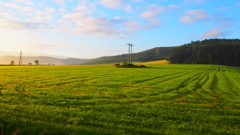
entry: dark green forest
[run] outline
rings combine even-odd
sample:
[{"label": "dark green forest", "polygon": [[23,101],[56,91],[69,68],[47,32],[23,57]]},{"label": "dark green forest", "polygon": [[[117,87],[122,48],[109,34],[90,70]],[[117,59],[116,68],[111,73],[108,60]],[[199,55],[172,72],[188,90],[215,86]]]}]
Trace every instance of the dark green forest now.
[{"label": "dark green forest", "polygon": [[210,64],[221,65],[236,66],[240,67],[240,40],[238,39],[205,39],[207,40],[199,41],[192,41],[191,43],[176,47],[171,51],[169,58],[170,63],[175,64]]},{"label": "dark green forest", "polygon": [[[138,62],[144,62],[158,60],[162,60],[167,59],[171,51],[174,47],[159,47],[155,48],[144,51],[137,53],[133,53],[132,58],[133,61]],[[127,62],[128,60],[128,54],[121,54],[123,55],[112,56],[102,57],[94,59],[91,60],[83,63],[80,64],[83,64],[87,65],[90,64],[101,64],[112,63],[116,63]]]}]

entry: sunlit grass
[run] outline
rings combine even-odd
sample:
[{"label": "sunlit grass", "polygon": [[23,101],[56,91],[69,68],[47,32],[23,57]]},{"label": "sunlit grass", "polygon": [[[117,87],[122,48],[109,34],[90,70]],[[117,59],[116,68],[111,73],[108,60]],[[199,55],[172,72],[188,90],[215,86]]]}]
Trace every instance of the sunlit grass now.
[{"label": "sunlit grass", "polygon": [[236,134],[240,133],[240,68],[214,65],[148,65],[148,68],[115,68],[110,65],[88,66],[37,66],[15,67],[0,67],[0,129],[5,134],[11,134],[17,131],[19,135],[30,134],[118,134],[222,134]]},{"label": "sunlit grass", "polygon": [[157,61],[145,62],[144,62],[140,64],[147,65],[158,65],[169,64],[169,61],[165,60],[161,60]]}]

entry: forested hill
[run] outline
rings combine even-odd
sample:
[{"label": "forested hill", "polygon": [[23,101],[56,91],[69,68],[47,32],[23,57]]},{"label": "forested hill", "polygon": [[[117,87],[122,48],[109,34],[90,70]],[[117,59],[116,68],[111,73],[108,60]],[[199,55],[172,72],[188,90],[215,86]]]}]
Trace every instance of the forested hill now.
[{"label": "forested hill", "polygon": [[223,65],[236,66],[240,66],[240,40],[238,39],[208,39],[210,40],[197,41],[174,48],[171,53],[169,59],[171,64],[212,64]]},{"label": "forested hill", "polygon": [[[133,53],[132,58],[133,61],[144,62],[158,60],[167,59],[171,51],[174,47],[159,47],[155,48],[144,51],[137,53]],[[101,64],[112,63],[116,63],[127,62],[128,60],[128,54],[121,54],[123,55],[111,56],[102,57],[90,60],[86,62],[80,64]]]}]

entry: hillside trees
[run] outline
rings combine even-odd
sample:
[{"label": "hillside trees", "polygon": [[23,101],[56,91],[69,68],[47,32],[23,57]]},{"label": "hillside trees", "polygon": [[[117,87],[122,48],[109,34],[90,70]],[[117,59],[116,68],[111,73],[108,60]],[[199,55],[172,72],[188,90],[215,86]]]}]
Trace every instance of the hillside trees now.
[{"label": "hillside trees", "polygon": [[[149,61],[162,60],[167,59],[171,51],[174,47],[159,47],[155,48],[144,51],[137,53],[133,53],[132,58],[133,61],[136,62],[145,62]],[[102,57],[88,61],[82,64],[94,64],[117,63],[127,62],[128,60],[128,54],[124,54],[115,56]]]},{"label": "hillside trees", "polygon": [[240,66],[240,40],[238,39],[208,39],[210,40],[198,41],[192,42],[188,44],[174,48],[171,53],[169,59],[171,63],[178,64],[212,64],[223,65],[236,66]]}]

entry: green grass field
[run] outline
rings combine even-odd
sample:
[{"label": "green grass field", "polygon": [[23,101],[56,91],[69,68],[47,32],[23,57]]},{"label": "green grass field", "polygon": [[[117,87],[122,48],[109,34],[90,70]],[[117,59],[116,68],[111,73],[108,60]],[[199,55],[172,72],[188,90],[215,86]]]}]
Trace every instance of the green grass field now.
[{"label": "green grass field", "polygon": [[100,66],[46,66],[0,67],[0,131],[5,135],[14,133],[19,135],[72,134],[113,135],[135,135],[139,134],[143,135],[164,134],[218,134],[222,135],[231,134],[240,134],[240,68],[234,67],[211,65],[153,65],[146,68],[116,68],[106,65]]}]

